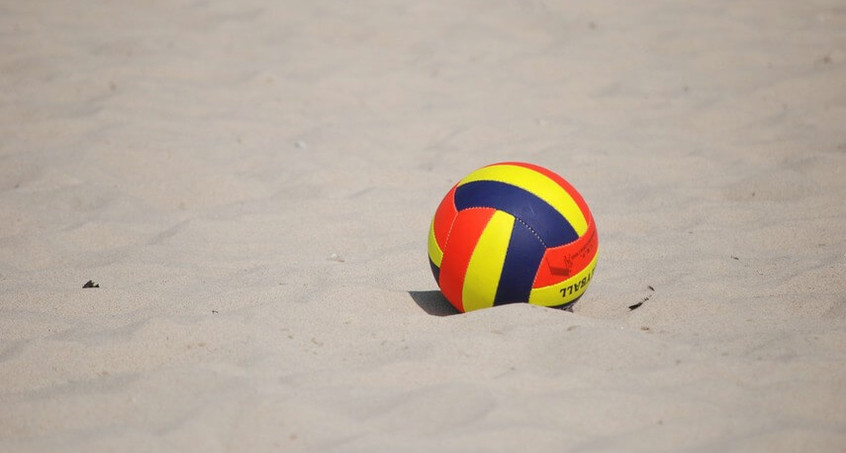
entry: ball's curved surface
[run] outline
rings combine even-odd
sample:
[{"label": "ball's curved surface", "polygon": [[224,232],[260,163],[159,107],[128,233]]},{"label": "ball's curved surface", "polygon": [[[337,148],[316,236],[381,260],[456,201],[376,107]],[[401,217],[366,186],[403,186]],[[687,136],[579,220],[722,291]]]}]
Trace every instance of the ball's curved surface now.
[{"label": "ball's curved surface", "polygon": [[428,243],[428,254],[433,274],[444,296],[461,312],[505,304],[525,302],[542,306],[561,307],[575,302],[585,291],[592,277],[597,260],[598,240],[594,220],[584,199],[568,182],[554,172],[532,164],[517,162],[504,162],[490,165],[476,170],[457,183],[447,194],[437,209],[430,227]]}]

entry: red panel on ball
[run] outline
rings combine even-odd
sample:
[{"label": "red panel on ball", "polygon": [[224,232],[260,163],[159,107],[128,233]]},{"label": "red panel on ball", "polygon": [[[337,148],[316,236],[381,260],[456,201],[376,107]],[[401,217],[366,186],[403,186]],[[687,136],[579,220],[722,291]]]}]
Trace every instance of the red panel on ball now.
[{"label": "red panel on ball", "polygon": [[446,195],[438,207],[435,214],[433,223],[434,229],[434,235],[438,245],[443,251],[448,236],[451,229],[457,213],[454,198],[456,187],[454,186]]},{"label": "red panel on ball", "polygon": [[559,283],[576,274],[588,266],[593,259],[597,252],[598,243],[595,226],[591,224],[585,234],[578,240],[566,245],[547,249],[539,267],[532,288],[539,288]]},{"label": "red panel on ball", "polygon": [[444,296],[460,311],[464,312],[462,295],[466,271],[472,254],[482,233],[496,210],[491,208],[474,208],[461,211],[457,214],[449,236],[444,247],[444,253],[439,276],[439,285]]}]

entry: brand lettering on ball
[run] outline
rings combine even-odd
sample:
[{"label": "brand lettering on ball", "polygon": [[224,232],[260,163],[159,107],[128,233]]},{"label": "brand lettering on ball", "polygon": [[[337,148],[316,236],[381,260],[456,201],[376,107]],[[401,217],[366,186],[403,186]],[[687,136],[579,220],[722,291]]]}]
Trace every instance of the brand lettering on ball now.
[{"label": "brand lettering on ball", "polygon": [[592,269],[591,272],[579,281],[566,287],[560,289],[559,292],[561,293],[562,297],[566,297],[585,288],[590,281],[593,273]]}]

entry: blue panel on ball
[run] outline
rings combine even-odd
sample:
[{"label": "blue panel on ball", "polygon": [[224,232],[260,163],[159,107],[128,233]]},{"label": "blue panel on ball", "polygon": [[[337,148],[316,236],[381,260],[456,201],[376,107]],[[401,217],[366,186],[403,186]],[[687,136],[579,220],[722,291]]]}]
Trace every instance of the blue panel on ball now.
[{"label": "blue panel on ball", "polygon": [[524,223],[537,234],[547,247],[555,247],[575,241],[579,236],[568,221],[556,210],[540,198],[530,192],[512,185],[496,181],[475,181],[461,185],[457,188],[454,197],[456,207],[459,211],[464,209],[476,207],[489,207],[509,213]]},{"label": "blue panel on ball", "polygon": [[430,259],[429,260],[430,266],[435,280],[439,285],[440,283],[439,276],[440,272],[440,268]]},{"label": "blue panel on ball", "polygon": [[546,249],[530,229],[520,222],[516,222],[512,231],[495,299],[493,305],[500,305],[519,302],[528,302],[535,276]]}]

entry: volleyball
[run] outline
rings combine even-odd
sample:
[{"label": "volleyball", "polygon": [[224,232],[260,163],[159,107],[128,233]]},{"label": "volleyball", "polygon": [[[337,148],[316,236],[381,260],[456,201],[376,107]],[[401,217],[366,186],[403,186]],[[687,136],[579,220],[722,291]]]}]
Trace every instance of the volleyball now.
[{"label": "volleyball", "polygon": [[523,162],[505,162],[490,165],[472,172],[450,189],[438,207],[430,226],[428,241],[428,255],[434,277],[446,299],[461,312],[513,303],[527,303],[551,307],[567,307],[583,295],[592,278],[597,261],[598,239],[593,217],[584,199],[564,178],[546,168]]}]

